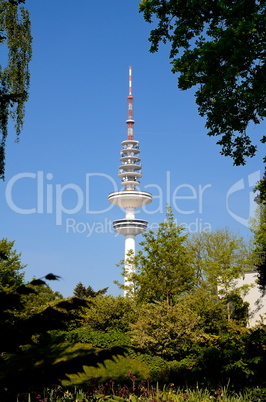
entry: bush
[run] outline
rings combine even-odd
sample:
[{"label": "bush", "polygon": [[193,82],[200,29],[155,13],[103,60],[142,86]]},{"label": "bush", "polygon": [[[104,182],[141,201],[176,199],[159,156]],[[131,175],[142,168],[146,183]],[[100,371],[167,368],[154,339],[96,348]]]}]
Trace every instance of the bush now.
[{"label": "bush", "polygon": [[262,388],[260,389],[256,389],[250,390],[247,394],[251,402],[266,402],[266,388]]},{"label": "bush", "polygon": [[150,372],[150,377],[151,381],[155,381],[164,384],[168,382],[170,369],[169,368],[168,362],[162,358],[158,356],[146,354],[140,354],[133,351],[129,351],[130,356],[142,362],[146,363],[149,368]]},{"label": "bush", "polygon": [[93,330],[89,328],[85,327],[81,327],[68,332],[58,332],[52,336],[57,343],[65,342],[76,343],[87,343],[92,345],[96,347],[104,348],[108,348],[116,346],[128,346],[131,344],[129,335],[118,330],[113,329],[105,331]]}]

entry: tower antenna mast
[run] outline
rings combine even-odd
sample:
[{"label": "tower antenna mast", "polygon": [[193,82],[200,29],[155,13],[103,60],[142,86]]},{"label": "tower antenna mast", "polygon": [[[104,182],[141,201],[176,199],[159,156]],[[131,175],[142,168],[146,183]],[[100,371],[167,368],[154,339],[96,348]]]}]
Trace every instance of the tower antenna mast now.
[{"label": "tower antenna mast", "polygon": [[133,140],[134,138],[134,124],[135,122],[133,118],[133,103],[134,99],[132,91],[132,68],[130,65],[129,70],[129,94],[127,98],[128,106],[128,117],[126,122],[127,124],[127,139],[129,140]]}]

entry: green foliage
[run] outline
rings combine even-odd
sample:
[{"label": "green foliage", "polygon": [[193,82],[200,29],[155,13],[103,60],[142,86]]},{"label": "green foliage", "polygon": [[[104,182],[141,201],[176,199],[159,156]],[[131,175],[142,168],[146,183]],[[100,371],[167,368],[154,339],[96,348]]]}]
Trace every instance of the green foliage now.
[{"label": "green foliage", "polygon": [[[5,238],[0,244],[0,300],[1,304],[0,319],[1,330],[0,335],[0,400],[13,401],[17,392],[26,391],[30,388],[47,386],[60,383],[67,373],[71,374],[81,372],[84,365],[97,367],[107,359],[111,359],[118,354],[122,355],[125,351],[121,348],[114,348],[102,350],[85,344],[59,343],[53,342],[53,331],[67,330],[69,321],[80,321],[80,309],[88,306],[88,301],[74,297],[63,299],[60,294],[51,290],[43,278],[35,279],[28,283],[23,281],[23,275],[18,272],[23,267],[20,261],[20,255],[12,249],[14,242],[8,242]],[[58,280],[58,276],[51,273],[44,276],[45,280]]]},{"label": "green foliage", "polygon": [[[16,339],[16,344],[20,345],[18,349],[13,342],[10,343],[8,353],[2,354],[0,361],[0,400],[3,395],[7,402],[10,394],[10,401],[14,397],[14,393],[19,391],[24,392],[28,389],[39,388],[58,383],[68,374],[72,374],[83,371],[83,366],[91,366],[96,367],[107,360],[124,353],[124,349],[120,348],[99,349],[87,344],[73,343],[66,342],[54,343],[49,335],[51,329],[61,329],[65,327],[69,316],[73,319],[73,309],[71,313],[51,307],[47,307],[43,312],[36,314],[28,319],[16,322],[14,326],[13,333],[9,330],[9,335]],[[16,383],[14,387],[13,380],[16,377]],[[6,331],[4,326],[4,337]]]},{"label": "green foliage", "polygon": [[212,330],[224,327],[224,320],[227,315],[227,320],[232,319],[241,321],[243,325],[246,325],[248,317],[248,303],[243,302],[242,297],[249,289],[253,285],[244,285],[236,287],[236,283],[237,279],[242,278],[246,270],[252,270],[254,259],[250,259],[248,247],[243,238],[230,232],[228,229],[219,229],[210,233],[200,233],[192,235],[187,242],[187,246],[192,259],[192,264],[196,273],[197,279],[197,287],[188,295],[187,300],[190,304],[202,317],[205,325],[209,325]]},{"label": "green foliage", "polygon": [[228,320],[233,320],[244,326],[246,326],[248,322],[249,312],[249,304],[248,302],[244,302],[242,298],[239,294],[238,290],[233,290],[226,296],[222,299],[223,304],[226,305],[227,312],[227,316]]},{"label": "green foliage", "polygon": [[9,117],[15,120],[15,127],[17,136],[21,133],[25,109],[25,103],[28,99],[29,79],[29,63],[31,59],[31,38],[29,14],[27,10],[21,5],[22,1],[14,1],[0,0],[0,44],[6,46],[8,51],[8,57],[7,66],[0,66],[0,132],[2,137],[0,143],[0,178],[4,179],[5,167],[5,145],[8,132],[8,127]]},{"label": "green foliage", "polygon": [[[188,2],[181,0],[141,0],[139,7],[144,16],[145,20],[151,23],[153,18],[157,26],[150,32],[151,52],[158,52],[160,42],[171,44],[170,57],[172,65],[172,72],[179,72],[178,87],[183,90],[196,86],[196,101],[200,115],[207,118],[206,126],[208,130],[208,135],[222,137],[217,143],[222,147],[221,154],[232,157],[235,165],[244,165],[246,157],[254,156],[256,149],[246,131],[250,123],[259,124],[265,117],[266,102],[265,100],[266,86],[264,78],[266,70],[265,58],[266,6],[264,0],[255,1],[251,0],[234,1],[228,0],[207,1],[203,0],[192,0]],[[264,135],[260,141],[265,142],[266,138]]]},{"label": "green foliage", "polygon": [[233,387],[243,388],[245,384],[251,386],[265,384],[259,373],[265,372],[265,329],[262,325],[256,336],[254,331],[246,328],[248,313],[248,303],[244,302],[242,297],[249,286],[236,287],[236,282],[252,265],[253,260],[248,254],[249,250],[243,238],[230,232],[226,229],[213,232],[197,234],[190,238],[181,235],[180,229],[174,223],[172,213],[168,210],[167,221],[160,225],[158,232],[148,232],[142,244],[143,249],[135,257],[129,256],[128,262],[135,266],[136,272],[128,276],[125,268],[126,286],[127,291],[132,291],[131,296],[125,299],[136,303],[134,319],[130,322],[132,346],[149,358],[161,358],[162,366],[150,363],[151,377],[166,382],[170,381],[181,386],[185,384],[217,387],[218,383],[225,385],[231,380]]},{"label": "green foliage", "polygon": [[90,329],[105,331],[115,330],[125,332],[129,329],[129,323],[134,321],[136,316],[135,302],[132,299],[119,296],[117,297],[108,295],[94,298],[91,303],[89,308],[84,312],[84,319],[86,326],[92,328]]},{"label": "green foliage", "polygon": [[189,252],[192,256],[192,263],[197,275],[198,282],[199,286],[203,282],[207,282],[213,289],[213,294],[217,294],[217,290],[219,287],[219,294],[223,296],[230,292],[236,279],[241,278],[246,268],[249,267],[247,258],[248,254],[247,246],[242,237],[239,236],[232,233],[227,229],[219,229],[213,232],[204,232],[192,235],[187,244]]},{"label": "green foliage", "polygon": [[136,359],[141,361],[148,365],[150,373],[150,379],[153,381],[159,382],[163,384],[167,383],[169,379],[169,375],[170,369],[169,362],[162,358],[162,357],[152,354],[139,353],[133,352],[131,350],[130,355],[131,355]]},{"label": "green foliage", "polygon": [[99,330],[93,330],[89,327],[81,327],[71,331],[63,332],[59,332],[59,334],[55,335],[55,342],[57,338],[60,342],[63,340],[70,343],[88,343],[94,346],[94,347],[109,348],[116,346],[130,346],[131,344],[130,336],[126,333],[113,329],[109,329],[105,331]]},{"label": "green foliage", "polygon": [[247,258],[248,250],[243,238],[230,232],[228,229],[218,229],[214,232],[204,232],[195,234],[189,239],[188,244],[189,250],[193,256],[193,264],[197,273],[199,283],[206,281],[212,285],[217,290],[217,286],[222,287],[224,292],[231,288],[234,280],[241,277],[247,264]]},{"label": "green foliage", "polygon": [[[92,345],[79,344],[71,345],[67,343],[63,343],[59,345],[46,344],[41,346],[38,344],[23,347],[20,354],[13,355],[9,354],[3,356],[0,363],[0,382],[4,384],[5,388],[11,389],[13,394],[16,391],[25,392],[29,389],[41,389],[45,386],[51,386],[56,383],[58,384],[62,381],[68,379],[70,375],[79,372],[80,374],[84,371],[84,367],[92,366],[96,373],[99,366],[104,365],[107,360],[113,361],[114,357],[118,355],[122,356],[124,352],[121,348],[106,349],[104,350],[90,346]],[[14,385],[14,378],[17,379]],[[100,373],[99,378],[102,378]]]},{"label": "green foliage", "polygon": [[227,308],[227,304],[225,299],[221,299],[219,300],[216,294],[213,294],[213,288],[209,286],[204,281],[200,286],[196,287],[188,294],[182,299],[182,303],[187,306],[187,308],[194,312],[199,318],[199,327],[206,333],[218,334],[222,331],[227,330],[228,326]]},{"label": "green foliage", "polygon": [[130,293],[135,295],[140,302],[167,301],[168,304],[173,304],[177,296],[189,291],[193,286],[195,279],[194,270],[190,263],[190,257],[185,246],[186,236],[181,234],[183,229],[175,224],[173,215],[171,209],[167,208],[166,222],[160,224],[157,232],[149,231],[144,234],[144,241],[140,243],[142,250],[134,257],[129,258],[129,264],[135,265],[135,271],[131,275],[124,268],[124,275],[127,281],[128,285],[124,286],[120,285],[121,288],[126,288]]},{"label": "green foliage", "polygon": [[254,241],[253,256],[254,264],[258,273],[258,284],[262,294],[265,294],[266,288],[266,171],[262,180],[258,182],[254,190],[259,192],[255,199],[258,204],[258,212],[257,221],[253,228],[254,236]]},{"label": "green foliage", "polygon": [[21,259],[21,254],[17,252],[14,248],[14,241],[9,241],[4,237],[0,242],[0,292],[4,292],[3,291],[11,293],[19,286],[23,284],[24,272],[20,272],[27,266],[22,264]]},{"label": "green foliage", "polygon": [[95,292],[91,286],[88,286],[87,288],[80,282],[79,282],[74,289],[74,296],[81,298],[94,297],[101,295],[103,295],[107,292],[108,288],[109,287],[96,291]]},{"label": "green foliage", "polygon": [[266,402],[266,388],[263,388],[259,389],[254,389],[249,391],[248,393],[248,397],[250,402]]},{"label": "green foliage", "polygon": [[265,205],[266,203],[266,169],[265,169],[263,177],[257,182],[255,187],[254,188],[254,193],[257,193],[255,200],[258,204],[259,205]]},{"label": "green foliage", "polygon": [[[244,328],[248,308],[241,298],[241,291],[233,290],[233,283],[242,273],[247,263],[245,256],[246,248],[242,239],[226,231],[218,231],[211,234],[201,234],[188,239],[174,223],[172,213],[168,211],[167,220],[156,233],[150,232],[143,242],[143,250],[134,261],[138,263],[136,273],[129,279],[136,284],[136,297],[128,297],[84,294],[84,284],[80,288],[82,298],[74,297],[63,299],[56,292],[52,292],[43,279],[34,279],[29,283],[25,283],[22,276],[17,280],[20,268],[17,259],[13,260],[15,269],[9,271],[10,283],[6,280],[1,293],[1,314],[0,399],[7,401],[14,400],[14,392],[56,384],[64,383],[72,386],[82,384],[90,386],[96,382],[115,378],[121,385],[124,381],[130,381],[126,374],[131,370],[139,379],[146,376],[162,384],[171,382],[182,387],[186,384],[215,387],[230,383],[236,390],[245,387],[266,386],[264,375],[266,368],[266,329],[263,323],[253,329]],[[3,272],[17,253],[12,252],[12,246],[6,241],[0,255]],[[217,285],[223,289],[222,298],[218,298]],[[49,274],[44,279],[58,279],[57,275]],[[16,386],[11,385],[16,376]],[[147,285],[150,290],[141,289]]]},{"label": "green foliage", "polygon": [[202,333],[199,327],[199,317],[189,308],[181,302],[170,307],[166,301],[161,303],[151,304],[139,307],[139,317],[135,324],[131,324],[132,332],[132,339],[133,345],[144,351],[164,357],[169,359],[189,349],[193,343],[197,341]]},{"label": "green foliage", "polygon": [[97,367],[93,367],[83,366],[83,372],[75,374],[67,374],[68,380],[63,380],[62,384],[67,386],[72,385],[76,385],[87,384],[91,380],[96,380],[105,381],[109,379],[120,381],[126,378],[129,373],[135,376],[139,379],[147,379],[149,376],[149,370],[147,365],[142,362],[136,360],[128,357],[117,356],[110,360],[106,360],[102,363],[98,364]]},{"label": "green foliage", "polygon": [[41,313],[44,309],[49,307],[52,303],[63,299],[63,296],[59,293],[61,292],[53,291],[48,285],[32,286],[29,285],[28,288],[34,290],[34,292],[27,295],[21,295],[21,304],[24,308],[19,311],[15,314],[21,317],[19,318],[28,318],[38,313]]},{"label": "green foliage", "polygon": [[253,330],[249,329],[231,326],[228,330],[220,333],[219,335],[205,334],[195,343],[183,358],[171,363],[172,375],[171,379],[175,379],[175,383],[182,386],[185,383],[191,386],[197,385],[204,387],[208,386],[213,387],[230,384],[231,389],[238,390],[254,386],[265,386],[265,380],[266,357],[265,350],[265,330],[257,329]]}]

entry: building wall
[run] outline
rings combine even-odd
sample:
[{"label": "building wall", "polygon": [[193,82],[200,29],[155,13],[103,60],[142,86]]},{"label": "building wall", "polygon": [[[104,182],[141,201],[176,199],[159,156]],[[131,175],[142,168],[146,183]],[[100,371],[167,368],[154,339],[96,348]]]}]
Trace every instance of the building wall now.
[{"label": "building wall", "polygon": [[[261,320],[261,316],[266,315],[266,294],[263,298],[256,284],[257,273],[251,272],[247,272],[242,279],[238,279],[236,283],[236,287],[242,286],[248,284],[248,285],[252,284],[254,285],[248,292],[244,297],[244,301],[246,301],[250,303],[249,312],[250,312],[249,327],[252,327],[256,325],[256,321]],[[266,316],[263,317],[266,319]]]}]

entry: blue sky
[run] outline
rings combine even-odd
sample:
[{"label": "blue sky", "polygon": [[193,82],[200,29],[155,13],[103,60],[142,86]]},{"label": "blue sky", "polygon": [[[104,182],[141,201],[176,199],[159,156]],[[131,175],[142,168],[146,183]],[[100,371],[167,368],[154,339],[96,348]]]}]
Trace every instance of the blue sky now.
[{"label": "blue sky", "polygon": [[[194,101],[193,90],[183,92],[177,89],[177,77],[172,74],[168,54],[168,46],[162,46],[159,53],[150,55],[148,38],[150,27],[138,12],[138,0],[119,0],[96,2],[85,0],[26,0],[31,16],[33,40],[33,59],[31,63],[31,86],[24,127],[19,145],[14,143],[14,133],[11,128],[7,146],[6,181],[0,183],[1,236],[16,241],[16,249],[22,253],[22,261],[27,265],[25,278],[40,277],[52,271],[63,278],[51,287],[69,297],[78,281],[97,289],[109,286],[109,293],[115,295],[120,293],[113,280],[120,280],[120,270],[116,265],[124,256],[124,237],[112,232],[111,221],[125,216],[118,207],[108,205],[108,193],[121,188],[118,176],[120,144],[126,137],[126,124],[128,80],[128,66],[133,65],[133,82],[135,129],[135,139],[140,141],[143,175],[140,188],[154,194],[154,202],[148,206],[146,211],[139,211],[138,216],[149,221],[153,229],[165,218],[165,203],[170,203],[178,223],[186,225],[189,232],[208,228],[214,230],[225,226],[246,237],[250,236],[247,221],[254,208],[252,190],[254,183],[262,173],[263,149],[243,167],[234,167],[231,159],[221,156],[215,138],[207,137],[203,118],[199,117]],[[259,138],[265,129],[265,123],[257,127],[250,127],[249,132],[253,138]]]}]

